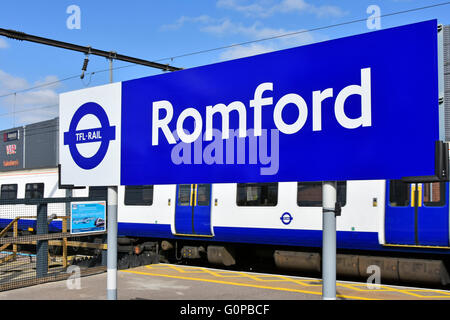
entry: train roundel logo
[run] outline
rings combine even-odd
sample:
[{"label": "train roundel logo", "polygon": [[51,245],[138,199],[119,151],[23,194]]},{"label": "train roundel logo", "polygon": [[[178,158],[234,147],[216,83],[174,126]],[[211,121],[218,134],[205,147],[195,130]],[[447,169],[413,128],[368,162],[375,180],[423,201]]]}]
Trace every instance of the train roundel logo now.
[{"label": "train roundel logo", "polygon": [[[98,166],[103,160],[108,150],[110,141],[116,140],[116,127],[110,125],[109,120],[105,111],[99,104],[93,102],[89,102],[82,105],[75,113],[72,119],[69,127],[69,131],[64,132],[64,145],[68,145],[72,157],[75,163],[82,169],[89,170]],[[77,130],[77,126],[82,118],[89,114],[94,115],[99,121],[102,127],[82,130]],[[92,157],[85,157],[78,152],[77,144],[92,143],[95,142],[101,142],[99,149]]]},{"label": "train roundel logo", "polygon": [[291,214],[289,212],[285,212],[280,218],[280,220],[281,220],[283,224],[288,225],[292,222],[293,218]]}]

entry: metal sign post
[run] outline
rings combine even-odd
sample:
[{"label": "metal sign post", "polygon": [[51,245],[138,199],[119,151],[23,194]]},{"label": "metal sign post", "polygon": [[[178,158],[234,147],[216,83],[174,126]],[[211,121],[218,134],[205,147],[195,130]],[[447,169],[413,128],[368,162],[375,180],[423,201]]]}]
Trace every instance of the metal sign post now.
[{"label": "metal sign post", "polygon": [[323,182],[322,197],[323,195],[323,231],[322,266],[323,290],[322,294],[323,300],[336,300],[336,210],[337,188],[337,182]]},{"label": "metal sign post", "polygon": [[117,250],[118,216],[118,202],[117,187],[115,186],[113,187],[108,187],[108,203],[107,232],[107,300],[117,300]]},{"label": "metal sign post", "polygon": [[[108,189],[107,200],[108,198],[108,213],[107,252],[107,300],[117,300],[117,244],[118,222],[118,186],[109,186]],[[109,59],[110,73],[110,83],[114,82],[113,81],[113,58]]]}]

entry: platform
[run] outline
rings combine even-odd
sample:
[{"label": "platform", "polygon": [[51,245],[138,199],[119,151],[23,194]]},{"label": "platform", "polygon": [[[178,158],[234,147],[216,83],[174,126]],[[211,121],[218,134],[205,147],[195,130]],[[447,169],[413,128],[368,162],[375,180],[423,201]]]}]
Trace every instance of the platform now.
[{"label": "platform", "polygon": [[[285,298],[290,299],[321,299],[322,291],[322,280],[316,279],[270,274],[230,271],[209,268],[163,264],[157,264],[124,271],[123,272],[141,275],[143,276],[201,282],[233,286],[243,288],[254,288],[289,293]],[[338,281],[336,286],[337,292],[337,299],[376,300],[402,300],[419,299],[424,300],[441,299],[450,300],[450,291],[396,286],[380,285],[375,288],[371,287],[366,283],[362,283]],[[230,296],[225,299],[234,299],[234,297]]]},{"label": "platform", "polygon": [[[118,271],[118,300],[125,300],[322,300],[322,284],[320,279],[271,274],[233,271],[210,268],[165,264],[155,264],[126,270]],[[106,273],[81,278],[80,290],[68,289],[67,281],[61,281],[8,291],[0,292],[0,300],[102,300],[106,299]],[[450,291],[385,285],[380,285],[378,289],[372,289],[365,283],[337,281],[337,300],[450,300]]]}]

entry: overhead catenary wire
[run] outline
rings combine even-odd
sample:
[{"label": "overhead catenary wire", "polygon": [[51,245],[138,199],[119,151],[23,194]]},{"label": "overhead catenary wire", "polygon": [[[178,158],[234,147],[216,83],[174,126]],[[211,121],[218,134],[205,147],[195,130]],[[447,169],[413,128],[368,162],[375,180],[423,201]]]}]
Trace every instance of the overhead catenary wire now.
[{"label": "overhead catenary wire", "polygon": [[[212,52],[228,49],[235,47],[266,41],[297,35],[304,33],[324,30],[346,25],[367,21],[367,17],[365,17],[340,23],[323,26],[286,33],[258,39],[213,48],[201,50],[154,60],[157,63],[164,61]],[[380,16],[373,16],[370,18],[380,18],[393,16],[403,14],[449,5],[450,1],[430,5],[393,12],[379,15]],[[80,77],[80,73],[66,78],[46,83],[9,93],[0,95],[0,99],[17,93],[21,93],[47,86],[59,83]],[[124,66],[114,67],[113,70],[117,70],[134,66],[137,64],[130,64]],[[103,69],[87,73],[85,74],[91,74],[106,72],[111,69]]]},{"label": "overhead catenary wire", "polygon": [[12,114],[24,113],[26,112],[33,111],[50,108],[58,107],[60,105],[58,104],[54,104],[52,105],[42,106],[38,107],[25,109],[13,112],[4,113],[0,114],[0,117],[8,116]]},{"label": "overhead catenary wire", "polygon": [[[5,98],[3,97],[11,96],[17,93],[23,93],[29,91],[30,91],[44,87],[50,86],[70,80],[75,79],[80,77],[80,73],[76,75],[53,81],[45,83],[31,87],[12,92],[6,94],[0,95],[0,98]],[[95,71],[85,73],[85,75],[91,75],[91,76],[96,73],[101,73],[110,71],[109,67],[108,69],[103,69]],[[130,64],[130,65],[115,67],[114,66],[113,70],[123,69],[128,67],[135,66],[135,64]]]}]

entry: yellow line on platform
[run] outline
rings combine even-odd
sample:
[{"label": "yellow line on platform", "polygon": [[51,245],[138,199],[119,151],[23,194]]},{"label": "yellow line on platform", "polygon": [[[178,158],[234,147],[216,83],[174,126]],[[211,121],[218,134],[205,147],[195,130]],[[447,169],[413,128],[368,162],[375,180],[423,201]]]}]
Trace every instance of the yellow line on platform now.
[{"label": "yellow line on platform", "polygon": [[431,249],[439,249],[450,250],[450,247],[448,246],[433,246],[415,245],[410,245],[392,244],[382,244],[382,246],[389,247],[395,247],[412,248]]},{"label": "yellow line on platform", "polygon": [[[214,271],[208,268],[196,267],[177,266],[169,264],[157,264],[153,265],[148,265],[144,267],[151,270],[164,270],[171,269],[184,274],[209,274],[216,277],[223,278],[246,278],[261,282],[289,282],[308,287],[315,287],[322,286],[321,280],[315,279],[295,279],[279,275],[261,275],[263,274],[252,275],[244,272],[230,271]],[[367,288],[367,284],[355,283],[336,283],[337,287],[345,288],[362,293],[363,292],[384,292],[396,294],[404,294],[405,296],[428,299],[433,298],[450,298],[450,291],[444,291],[414,288],[404,289],[380,285],[377,289]],[[420,294],[420,292],[426,293],[428,294]],[[265,278],[272,278],[270,279],[263,279]]]},{"label": "yellow line on platform", "polygon": [[[126,270],[121,270],[121,272],[125,272],[130,273],[143,275],[156,276],[186,280],[190,280],[215,283],[232,285],[257,288],[274,290],[285,291],[318,295],[322,295],[322,293],[320,292],[309,291],[296,289],[292,289],[279,287],[261,286],[262,285],[247,284],[232,282],[217,280],[197,278],[177,276],[162,274],[142,272],[138,271]],[[348,299],[371,300],[379,300],[379,299],[342,295],[335,295],[338,297]]]}]

